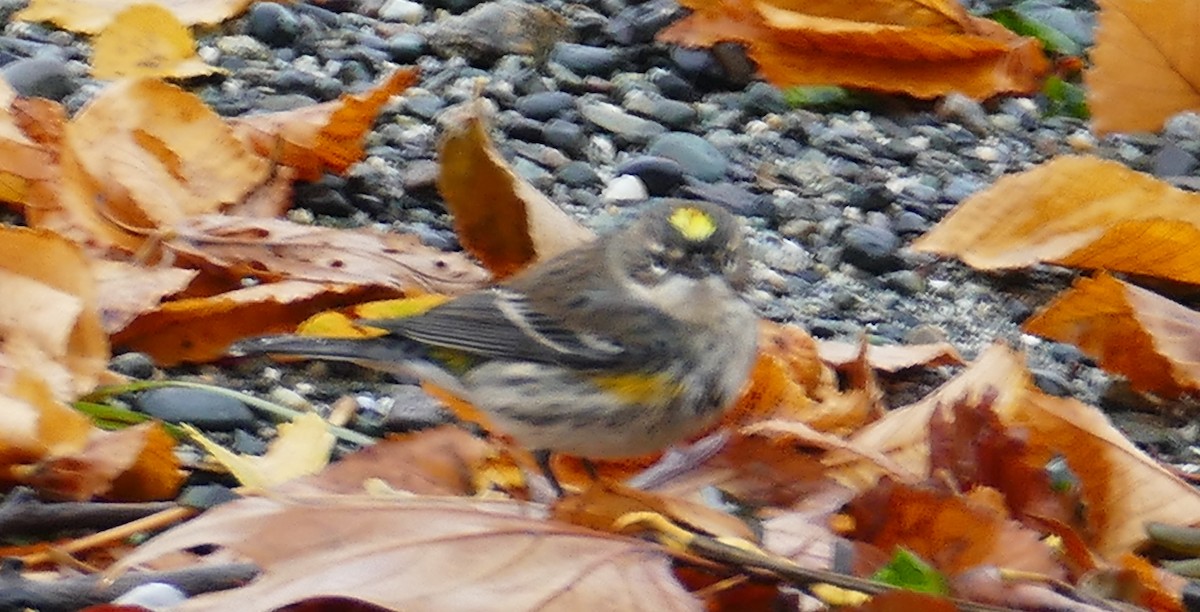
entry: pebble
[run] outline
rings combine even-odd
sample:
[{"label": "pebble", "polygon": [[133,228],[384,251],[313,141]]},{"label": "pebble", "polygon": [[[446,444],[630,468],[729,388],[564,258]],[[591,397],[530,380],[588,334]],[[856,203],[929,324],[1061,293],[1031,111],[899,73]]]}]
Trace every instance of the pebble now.
[{"label": "pebble", "polygon": [[413,24],[421,23],[426,18],[426,9],[422,4],[408,0],[386,0],[378,10],[377,14],[380,19],[386,21]]},{"label": "pebble", "polygon": [[595,76],[606,77],[612,74],[623,62],[623,56],[615,49],[607,47],[597,47],[565,42],[558,42],[551,53],[550,58],[576,74],[583,76]]},{"label": "pebble", "polygon": [[644,3],[632,3],[613,16],[606,27],[606,33],[616,42],[622,45],[642,44],[652,42],[657,33],[680,17],[683,12],[676,0],[651,0]]},{"label": "pebble", "polygon": [[692,105],[653,94],[641,91],[632,91],[624,97],[623,106],[630,111],[655,120],[673,129],[687,129],[696,123],[699,114]]},{"label": "pebble", "polygon": [[560,166],[555,172],[555,177],[564,184],[573,187],[585,187],[595,185],[602,183],[602,178],[590,164],[580,161],[573,161]]},{"label": "pebble", "polygon": [[646,200],[649,196],[647,188],[637,176],[627,175],[621,175],[610,181],[603,191],[601,197],[603,202],[614,203],[623,203]]},{"label": "pebble", "polygon": [[847,229],[843,234],[844,251],[843,256],[845,261],[865,271],[875,273],[884,273],[894,271],[902,265],[897,253],[899,239],[891,230],[870,225],[856,225]]},{"label": "pebble", "polygon": [[392,61],[402,64],[412,63],[426,54],[427,46],[425,37],[415,32],[403,32],[390,37],[387,41],[385,49]]},{"label": "pebble", "polygon": [[134,404],[139,411],[169,423],[189,423],[203,431],[232,431],[238,429],[253,429],[257,424],[253,413],[239,400],[207,390],[177,387],[167,387],[144,391],[135,398]]},{"label": "pebble", "polygon": [[518,98],[514,105],[515,110],[524,116],[537,121],[546,121],[559,116],[570,110],[574,109],[576,97],[568,93],[560,91],[546,91],[529,94]]},{"label": "pebble", "polygon": [[1172,116],[1165,122],[1163,130],[1164,135],[1171,139],[1196,141],[1200,139],[1200,114],[1194,111],[1185,111]]},{"label": "pebble", "polygon": [[546,55],[556,42],[567,38],[570,34],[569,25],[562,16],[547,8],[514,0],[498,0],[476,6],[464,14],[448,17],[439,21],[428,35],[431,48],[444,58],[460,56],[474,63],[490,62],[502,56],[512,54],[537,57]]},{"label": "pebble", "polygon": [[39,56],[17,60],[6,65],[0,70],[5,80],[18,94],[28,97],[39,97],[61,102],[80,86],[68,70],[64,61],[54,57]]},{"label": "pebble", "polygon": [[589,140],[583,129],[575,123],[561,119],[552,119],[542,128],[542,141],[546,144],[554,147],[574,158],[584,158],[587,154]]},{"label": "pebble", "polygon": [[110,360],[108,365],[110,369],[118,373],[132,378],[145,380],[151,378],[156,373],[156,367],[153,361],[148,355],[138,352],[128,352],[115,356]]},{"label": "pebble", "polygon": [[670,132],[655,138],[647,149],[647,154],[670,159],[680,164],[689,175],[699,180],[712,182],[725,179],[730,163],[723,153],[702,137],[694,134],[681,132]]},{"label": "pebble", "polygon": [[1200,164],[1196,156],[1173,143],[1168,142],[1153,156],[1152,165],[1152,173],[1159,177],[1168,177],[1190,175]]},{"label": "pebble", "polygon": [[420,430],[451,422],[452,416],[441,403],[416,385],[395,385],[389,389],[389,399],[391,406],[383,422],[384,429],[388,431],[399,432]]},{"label": "pebble", "polygon": [[273,47],[285,47],[294,43],[301,33],[300,21],[291,10],[279,4],[268,2],[260,2],[253,5],[250,9],[247,16],[246,27],[247,34]]},{"label": "pebble", "polygon": [[682,189],[685,194],[694,198],[708,201],[719,204],[736,214],[746,216],[769,217],[774,210],[769,196],[757,196],[737,183],[719,182],[714,183],[696,182],[692,181]]},{"label": "pebble", "polygon": [[616,175],[630,175],[638,177],[644,185],[649,195],[659,197],[671,195],[685,181],[686,171],[677,161],[663,157],[644,155],[630,158],[618,165],[615,170]]},{"label": "pebble", "polygon": [[788,112],[789,106],[783,93],[779,88],[761,81],[756,81],[747,87],[742,96],[742,103],[747,111],[755,114],[762,115],[773,113],[780,114]]},{"label": "pebble", "polygon": [[673,99],[685,102],[694,102],[700,98],[700,94],[692,84],[672,71],[657,67],[647,71],[646,76],[649,83],[653,85],[664,95]]},{"label": "pebble", "polygon": [[580,114],[592,124],[611,133],[631,143],[644,143],[654,137],[666,132],[666,128],[657,123],[631,115],[615,105],[594,100],[588,100],[580,103],[579,108]]}]

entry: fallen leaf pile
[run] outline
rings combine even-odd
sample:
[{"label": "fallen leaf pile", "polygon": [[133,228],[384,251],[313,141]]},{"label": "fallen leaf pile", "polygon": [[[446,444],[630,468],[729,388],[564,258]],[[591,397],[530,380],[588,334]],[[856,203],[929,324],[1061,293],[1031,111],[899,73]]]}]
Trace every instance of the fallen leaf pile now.
[{"label": "fallen leaf pile", "polygon": [[[68,579],[32,579],[33,571],[83,568],[89,597],[124,579],[154,581],[177,572],[209,579],[179,610],[378,609],[629,610],[882,609],[1183,609],[1184,579],[1160,568],[1149,536],[1200,524],[1200,492],[1125,438],[1096,407],[1039,391],[1018,350],[995,343],[967,363],[950,344],[891,346],[817,341],[799,326],[762,322],[752,379],[718,424],[665,453],[613,462],[554,456],[552,468],[568,494],[556,499],[528,450],[516,447],[475,408],[435,387],[428,390],[474,429],[448,425],[380,441],[359,431],[355,397],[343,397],[323,419],[225,389],[256,409],[289,419],[263,456],[230,451],[209,431],[165,425],[123,408],[113,397],[168,385],[196,390],[198,382],[124,381],[106,369],[114,351],[137,350],[161,366],[214,363],[236,339],[284,331],[346,339],[382,333],[357,319],[410,315],[592,239],[592,233],[518,175],[491,142],[487,104],[473,99],[443,113],[437,185],[467,254],[434,251],[409,234],[312,226],[285,220],[294,183],[346,172],[364,157],[364,139],[384,106],[418,80],[415,69],[395,70],[367,90],[292,111],[223,118],[185,87],[160,80],[213,73],[197,56],[189,28],[217,23],[247,9],[247,0],[34,0],[17,16],[93,35],[95,75],[113,79],[73,116],[53,101],[21,98],[0,81],[0,200],[28,225],[0,227],[0,487],[25,487],[75,513],[133,512],[92,521],[87,536],[72,538],[61,522],[38,532],[39,510],[15,492],[0,504],[1,553],[28,566],[0,574],[0,607],[22,607]],[[1025,331],[1076,346],[1162,404],[1200,389],[1200,315],[1122,276],[1194,286],[1200,235],[1197,197],[1109,161],[1069,156],[1006,178],[968,199],[914,245],[918,250],[956,257],[984,271],[1054,264],[1088,271],[1073,287],[1026,322]],[[834,84],[932,98],[959,91],[975,98],[1038,91],[1050,66],[1040,46],[948,1],[686,0],[691,13],[662,32],[659,40],[693,47],[739,42],[765,77],[778,84]],[[1157,74],[1187,56],[1187,43],[1158,45],[1196,27],[1195,10],[1176,12],[1178,27],[1123,0],[1106,0],[1090,81],[1100,129],[1153,129],[1167,112],[1195,106],[1192,73]],[[1110,106],[1118,71],[1166,88],[1152,120],[1123,118]],[[881,380],[923,367],[947,381],[928,395],[898,408]],[[243,488],[179,488],[216,472]],[[188,442],[212,459],[182,461]],[[361,449],[330,463],[339,442]],[[1117,60],[1112,50],[1120,44],[1139,51]],[[80,502],[148,502],[180,501],[96,506]]]}]

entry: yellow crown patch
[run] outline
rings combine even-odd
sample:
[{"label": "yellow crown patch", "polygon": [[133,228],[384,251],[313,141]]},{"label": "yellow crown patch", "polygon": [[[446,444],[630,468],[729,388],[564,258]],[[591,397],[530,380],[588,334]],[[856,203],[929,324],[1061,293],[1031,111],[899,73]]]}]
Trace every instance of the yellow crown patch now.
[{"label": "yellow crown patch", "polygon": [[677,229],[684,238],[691,241],[700,241],[709,238],[717,229],[715,220],[707,213],[697,208],[685,206],[679,208],[672,212],[669,218],[670,224]]}]

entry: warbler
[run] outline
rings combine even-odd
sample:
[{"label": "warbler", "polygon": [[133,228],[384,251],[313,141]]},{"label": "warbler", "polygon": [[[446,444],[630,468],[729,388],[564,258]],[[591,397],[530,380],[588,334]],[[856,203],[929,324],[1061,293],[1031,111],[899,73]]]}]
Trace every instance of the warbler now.
[{"label": "warbler", "polygon": [[270,336],[239,342],[230,354],[286,354],[349,361],[387,371],[412,373],[457,394],[488,415],[496,427],[533,452],[557,489],[548,465],[548,452],[561,452],[587,458],[628,458],[661,450],[710,426],[739,394],[747,380],[756,354],[757,318],[740,294],[748,282],[748,260],[739,221],[720,206],[700,201],[668,200],[653,205],[625,228],[534,265],[495,286],[465,294],[412,317],[361,322],[389,332],[381,337],[359,340],[293,336]]}]

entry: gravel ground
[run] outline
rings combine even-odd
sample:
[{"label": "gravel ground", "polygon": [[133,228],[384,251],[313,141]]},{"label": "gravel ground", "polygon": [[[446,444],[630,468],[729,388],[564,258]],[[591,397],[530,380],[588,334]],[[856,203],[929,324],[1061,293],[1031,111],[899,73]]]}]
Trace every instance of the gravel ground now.
[{"label": "gravel ground", "polygon": [[[1123,391],[1075,348],[1021,335],[1018,324],[1072,281],[1073,273],[1048,267],[988,275],[909,251],[908,245],[962,200],[1006,175],[1066,153],[1092,153],[1161,176],[1194,175],[1200,150],[1200,122],[1194,114],[1176,117],[1162,134],[1094,137],[1082,120],[1044,115],[1045,100],[1013,97],[982,105],[956,95],[934,104],[880,96],[853,110],[791,110],[780,90],[757,80],[737,47],[688,51],[651,42],[655,33],[683,13],[673,1],[583,0],[579,2],[332,0],[321,6],[264,4],[200,37],[200,56],[230,72],[227,76],[187,84],[223,115],[295,108],[364,87],[398,65],[416,64],[422,71],[421,83],[383,113],[368,140],[368,157],[348,174],[297,188],[296,205],[320,221],[342,225],[387,224],[442,249],[459,248],[435,190],[437,119],[445,108],[471,98],[479,86],[497,110],[493,137],[516,171],[590,226],[603,232],[637,210],[640,196],[694,197],[716,201],[747,218],[758,263],[751,301],[766,318],[803,325],[818,337],[854,340],[861,332],[882,343],[949,339],[969,358],[997,339],[1025,349],[1042,388],[1107,407],[1137,441],[1176,462],[1190,462],[1195,430],[1180,419],[1131,411],[1147,404]],[[391,428],[410,428],[442,420],[434,405],[410,384],[327,363],[262,370],[261,363],[252,369],[198,369],[236,387],[289,389],[321,402],[349,392]],[[74,113],[101,87],[87,73],[88,40],[36,24],[13,23],[9,16],[24,4],[1,1],[0,71],[20,91],[62,100]],[[1090,41],[1095,5],[1079,2],[1044,9],[1060,28],[1085,45]],[[901,405],[954,373],[947,367],[889,378],[889,404]],[[241,419],[235,440],[246,451],[260,446],[265,426]],[[146,372],[145,358],[125,355],[113,361],[118,370]],[[997,8],[976,2],[969,7],[976,12]]]}]

